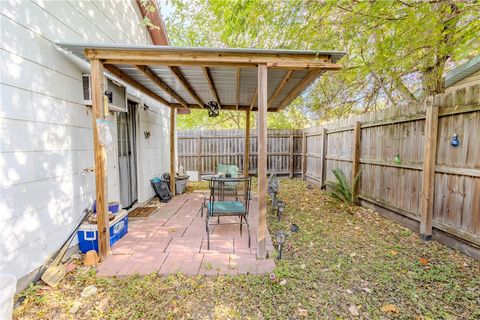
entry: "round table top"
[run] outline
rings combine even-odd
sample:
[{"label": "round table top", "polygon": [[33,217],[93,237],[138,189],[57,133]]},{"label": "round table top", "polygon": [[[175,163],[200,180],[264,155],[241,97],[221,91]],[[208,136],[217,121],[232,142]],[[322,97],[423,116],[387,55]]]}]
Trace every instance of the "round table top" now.
[{"label": "round table top", "polygon": [[[224,177],[223,175],[217,174],[212,174],[208,175],[202,175],[200,179],[203,181],[210,181],[215,178],[223,178],[228,179],[228,177]],[[243,175],[239,175],[239,176],[231,179],[234,179],[243,178]]]},{"label": "round table top", "polygon": [[210,175],[202,175],[201,178],[202,181],[210,181],[214,178],[218,178],[222,176],[218,174],[212,174]]}]

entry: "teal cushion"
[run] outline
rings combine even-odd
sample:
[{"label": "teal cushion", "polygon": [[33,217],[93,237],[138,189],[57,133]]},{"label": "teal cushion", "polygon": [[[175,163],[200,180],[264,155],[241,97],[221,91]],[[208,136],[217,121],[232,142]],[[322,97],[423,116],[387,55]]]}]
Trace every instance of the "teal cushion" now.
[{"label": "teal cushion", "polygon": [[211,215],[231,214],[234,213],[245,213],[245,207],[241,202],[235,201],[215,201],[212,206],[212,203],[207,203],[207,207]]}]

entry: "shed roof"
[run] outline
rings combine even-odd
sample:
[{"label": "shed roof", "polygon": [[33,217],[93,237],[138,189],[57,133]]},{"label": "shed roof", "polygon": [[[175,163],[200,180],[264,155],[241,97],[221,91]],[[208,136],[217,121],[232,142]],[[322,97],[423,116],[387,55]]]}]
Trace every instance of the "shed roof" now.
[{"label": "shed roof", "polygon": [[480,55],[473,58],[467,62],[453,69],[446,74],[445,79],[445,87],[447,88],[464,79],[468,77],[474,73],[480,70]]},{"label": "shed roof", "polygon": [[222,109],[239,110],[256,110],[257,84],[257,66],[265,63],[268,67],[268,111],[277,111],[284,108],[325,71],[341,69],[337,62],[345,52],[326,51],[247,49],[217,48],[202,48],[159,46],[154,45],[146,46],[110,45],[58,43],[59,47],[84,60],[100,59],[108,71],[121,80],[161,102],[171,107],[202,108],[210,101],[218,101]]}]

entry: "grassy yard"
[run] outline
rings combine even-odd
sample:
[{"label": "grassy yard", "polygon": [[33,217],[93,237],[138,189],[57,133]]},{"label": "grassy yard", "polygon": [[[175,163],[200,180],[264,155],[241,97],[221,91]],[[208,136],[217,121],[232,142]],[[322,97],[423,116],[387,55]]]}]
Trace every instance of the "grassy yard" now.
[{"label": "grassy yard", "polygon": [[[272,235],[278,230],[288,230],[293,222],[300,227],[300,231],[288,236],[283,260],[277,263],[274,281],[270,276],[200,277],[171,276],[166,278],[153,274],[146,277],[133,277],[125,279],[96,279],[94,270],[78,269],[68,276],[57,289],[48,290],[41,286],[33,287],[24,292],[26,299],[14,312],[19,319],[105,319],[310,319],[321,318],[346,319],[350,318],[393,319],[480,319],[480,263],[436,242],[424,243],[411,231],[383,218],[374,212],[363,208],[350,209],[332,198],[316,187],[310,188],[301,180],[281,180],[281,197],[288,205],[282,222],[277,223],[273,215],[269,214],[268,224]],[[82,298],[80,292],[91,283],[99,289],[94,296]]]}]

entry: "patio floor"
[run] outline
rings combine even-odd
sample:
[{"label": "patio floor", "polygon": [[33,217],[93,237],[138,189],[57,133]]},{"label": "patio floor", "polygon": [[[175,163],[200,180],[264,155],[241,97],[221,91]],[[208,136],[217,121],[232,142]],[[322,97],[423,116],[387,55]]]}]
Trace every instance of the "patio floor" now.
[{"label": "patio floor", "polygon": [[[198,212],[203,200],[203,192],[193,192],[174,197],[171,201],[157,209],[153,215],[145,219],[129,221],[129,233],[111,247],[112,254],[99,264],[97,275],[107,277],[123,277],[135,274],[145,275],[154,272],[164,275],[181,273],[187,275],[209,275],[262,274],[271,272],[275,266],[274,259],[256,260],[258,214],[256,199],[251,201],[249,219],[251,238],[251,248],[248,247],[248,237],[245,227],[241,237],[239,229],[238,218],[222,217],[220,223],[231,222],[238,222],[234,225],[217,225],[210,228],[210,250],[207,250],[207,245],[205,225],[205,216],[201,217]],[[271,253],[273,249],[270,235],[267,233],[267,251]]]}]

